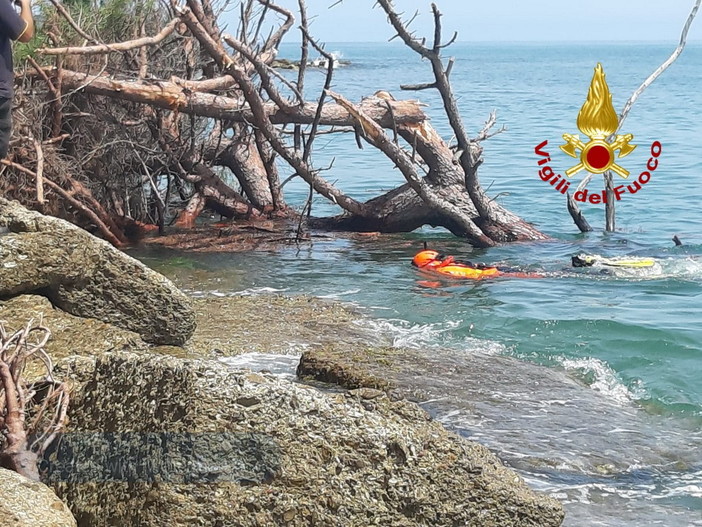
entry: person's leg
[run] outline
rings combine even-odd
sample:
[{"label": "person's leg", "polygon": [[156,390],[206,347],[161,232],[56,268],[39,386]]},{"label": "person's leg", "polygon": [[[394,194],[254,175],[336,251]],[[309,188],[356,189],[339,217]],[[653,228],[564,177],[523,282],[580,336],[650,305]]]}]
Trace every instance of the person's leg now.
[{"label": "person's leg", "polygon": [[8,152],[11,135],[12,125],[11,113],[12,107],[12,99],[8,98],[0,98],[0,159],[5,158]]}]

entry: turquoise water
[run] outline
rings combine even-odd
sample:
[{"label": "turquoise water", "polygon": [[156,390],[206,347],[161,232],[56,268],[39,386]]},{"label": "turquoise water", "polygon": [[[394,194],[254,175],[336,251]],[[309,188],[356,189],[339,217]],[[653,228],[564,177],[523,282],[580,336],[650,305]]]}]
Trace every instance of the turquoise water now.
[{"label": "turquoise water", "polygon": [[[602,205],[582,207],[596,232],[579,235],[568,215],[563,197],[538,178],[534,147],[547,138],[555,170],[561,173],[573,163],[556,149],[562,132],[577,133],[575,121],[597,62],[602,62],[617,110],[636,87],[673,49],[675,44],[459,44],[449,49],[457,58],[452,78],[467,127],[476,132],[493,108],[508,130],[486,142],[481,181],[491,195],[553,237],[553,241],[475,250],[441,230],[427,229],[406,235],[317,239],[312,244],[253,254],[190,255],[190,271],[170,274],[192,294],[228,293],[269,288],[293,294],[306,293],[350,302],[376,320],[372,328],[378,340],[422,349],[442,364],[456,364],[452,374],[421,370],[412,381],[435,396],[424,405],[448,426],[493,448],[535,486],[563,500],[569,513],[565,525],[702,525],[702,329],[699,324],[702,293],[702,171],[697,139],[702,136],[702,45],[690,45],[677,62],[641,96],[621,131],[634,134],[638,150],[620,162],[637,175],[647,162],[649,146],[656,139],[664,145],[659,167],[638,194],[625,196],[618,206],[618,232],[602,234]],[[435,127],[450,137],[436,93],[400,93],[399,84],[430,81],[430,68],[401,46],[370,44],[328,44],[353,64],[337,71],[333,88],[355,101],[380,89],[426,102]],[[320,136],[315,154],[318,167],[335,163],[326,176],[357,199],[367,199],[404,181],[388,161],[369,147],[359,152],[351,135]],[[485,262],[499,262],[545,272],[545,279],[442,284],[427,288],[409,262],[424,240],[441,251]],[[644,255],[660,258],[661,270],[656,276],[615,276],[569,269],[570,256],[581,251],[605,255]],[[286,200],[299,206],[306,197],[306,188],[295,180],[286,187]],[[339,213],[335,206],[316,198],[312,214],[323,215]],[[322,73],[313,72],[307,89],[312,97],[322,81]],[[144,254],[145,261],[158,268],[165,256]],[[677,233],[686,245],[675,249],[670,238]],[[601,181],[594,180],[590,188],[602,189]]]}]

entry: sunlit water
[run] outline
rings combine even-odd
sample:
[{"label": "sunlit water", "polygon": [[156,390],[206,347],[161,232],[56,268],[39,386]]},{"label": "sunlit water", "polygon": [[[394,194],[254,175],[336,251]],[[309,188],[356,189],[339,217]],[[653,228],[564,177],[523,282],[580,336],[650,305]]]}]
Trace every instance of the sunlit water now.
[{"label": "sunlit water", "polygon": [[[370,340],[422,350],[434,365],[406,375],[406,385],[424,393],[424,407],[448,426],[494,449],[535,487],[562,499],[568,512],[566,526],[702,525],[702,329],[699,324],[702,289],[702,210],[698,140],[702,135],[702,47],[694,44],[639,100],[622,130],[634,134],[638,150],[620,162],[636,174],[646,165],[649,145],[656,139],[664,145],[659,167],[639,194],[624,197],[618,207],[618,233],[601,234],[602,206],[583,207],[597,232],[577,235],[561,196],[538,178],[534,146],[548,138],[554,169],[561,173],[573,163],[556,149],[562,132],[576,133],[575,120],[597,61],[603,63],[616,108],[671,51],[674,45],[459,45],[451,49],[458,59],[452,77],[469,130],[476,131],[493,108],[509,130],[486,142],[481,178],[489,193],[555,238],[548,242],[512,245],[477,252],[442,231],[427,229],[408,235],[323,240],[271,252],[207,255],[137,254],[149,264],[165,272],[193,295],[278,292],[304,293],[351,303],[370,317]],[[331,45],[353,64],[337,71],[334,89],[355,100],[384,88],[402,97],[397,85],[429,80],[429,67],[397,45]],[[402,182],[401,175],[371,147],[359,152],[351,135],[319,137],[316,154],[319,167],[335,162],[327,176],[356,198],[367,199]],[[423,240],[445,252],[485,262],[499,262],[545,273],[542,279],[506,279],[476,283],[444,282],[429,288],[408,262]],[[661,266],[652,273],[613,275],[569,268],[571,255],[582,252],[606,255],[643,255],[658,258]],[[435,127],[447,131],[435,93],[421,92]],[[286,188],[288,202],[299,205],[307,194],[303,185],[293,180]],[[316,215],[335,214],[339,209],[318,199],[313,210]],[[308,95],[314,95],[322,73],[313,73]],[[677,233],[687,245],[675,248],[670,238]],[[603,188],[596,179],[591,188]]]}]

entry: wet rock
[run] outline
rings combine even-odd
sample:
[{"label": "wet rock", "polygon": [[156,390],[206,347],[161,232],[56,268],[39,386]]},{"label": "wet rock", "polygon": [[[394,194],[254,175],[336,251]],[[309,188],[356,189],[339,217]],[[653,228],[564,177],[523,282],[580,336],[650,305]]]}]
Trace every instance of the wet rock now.
[{"label": "wet rock", "polygon": [[76,316],[95,318],[138,333],[146,341],[151,343],[181,345],[192,335],[195,328],[195,317],[188,298],[173,285],[169,280],[103,241],[63,220],[28,210],[17,203],[0,198],[0,225],[9,231],[0,235],[0,297],[9,297],[27,293],[39,293],[49,298],[54,305]]},{"label": "wet rock", "polygon": [[278,69],[299,70],[299,61],[294,61],[287,59],[276,59],[272,61],[271,67]]},{"label": "wet rock", "polygon": [[95,358],[69,358],[60,363],[57,375],[74,381],[70,429],[57,446],[46,467],[55,489],[70,506],[81,526],[120,525],[159,526],[380,525],[393,527],[421,525],[552,526],[561,524],[563,512],[558,502],[530,490],[515,473],[505,468],[489,450],[448,432],[414,404],[389,400],[384,394],[369,390],[330,394],[268,375],[228,369],[215,361],[195,361],[118,352]]},{"label": "wet rock", "polygon": [[401,351],[396,348],[379,348],[359,347],[355,348],[328,346],[304,352],[297,369],[297,375],[304,379],[311,379],[332,384],[337,384],[349,389],[366,388],[389,391],[395,388],[395,384],[385,375],[376,375],[370,365],[377,363],[389,364],[396,359]]},{"label": "wet rock", "polygon": [[325,345],[342,339],[353,342],[360,341],[359,326],[354,323],[362,317],[339,304],[305,296],[287,297],[279,295],[255,295],[249,296],[210,297],[193,301],[197,314],[197,330],[185,347],[190,350],[229,356],[252,352],[286,354],[295,353],[313,346]]},{"label": "wet rock", "polygon": [[138,334],[95,319],[77,317],[54,307],[46,297],[35,295],[22,295],[5,300],[0,299],[0,320],[5,321],[7,327],[14,330],[24,326],[30,318],[37,320],[42,319],[53,334],[45,349],[56,360],[72,355],[95,356],[108,351],[127,349],[175,356],[181,358],[206,358],[234,356],[250,352],[288,354],[316,345],[328,344],[342,339],[350,340],[349,347],[359,339],[357,321],[360,316],[337,304],[303,296],[291,298],[276,295],[193,298],[191,303],[196,313],[196,331],[184,346],[149,346]]},{"label": "wet rock", "polygon": [[30,480],[12,471],[0,468],[0,517],[3,527],[76,527],[76,521],[67,506],[57,498],[53,491],[44,484]]}]

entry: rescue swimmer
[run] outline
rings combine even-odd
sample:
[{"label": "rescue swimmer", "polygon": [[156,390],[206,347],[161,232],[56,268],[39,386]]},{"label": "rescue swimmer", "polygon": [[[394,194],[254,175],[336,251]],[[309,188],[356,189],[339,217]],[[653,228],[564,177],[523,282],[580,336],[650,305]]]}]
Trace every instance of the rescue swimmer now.
[{"label": "rescue swimmer", "polygon": [[412,261],[412,265],[423,271],[437,274],[453,278],[479,280],[490,278],[503,277],[538,278],[543,276],[535,273],[526,273],[513,269],[488,265],[480,263],[474,263],[469,261],[457,260],[452,256],[445,256],[434,250],[423,250],[416,254]]}]

